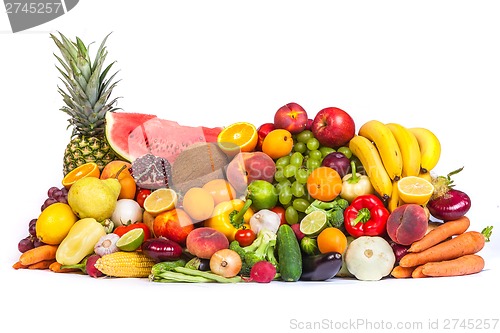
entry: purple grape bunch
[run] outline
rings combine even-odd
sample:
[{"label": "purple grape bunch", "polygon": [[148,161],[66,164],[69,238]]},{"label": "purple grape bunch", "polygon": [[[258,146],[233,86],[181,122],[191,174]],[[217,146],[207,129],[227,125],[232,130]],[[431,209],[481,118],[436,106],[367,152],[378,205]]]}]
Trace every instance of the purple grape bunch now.
[{"label": "purple grape bunch", "polygon": [[49,206],[53,204],[58,202],[68,204],[67,199],[68,191],[65,187],[59,188],[54,186],[49,189],[47,193],[48,198],[46,199],[41,207],[41,211],[42,211]]},{"label": "purple grape bunch", "polygon": [[[36,236],[36,225],[37,219],[33,219],[29,221],[28,228],[28,236],[20,240],[18,244],[18,250],[23,253],[33,248],[40,246],[45,244]],[[67,199],[68,191],[65,187],[59,188],[54,186],[49,189],[47,193],[47,197],[41,207],[41,211],[45,210],[46,208],[55,203],[63,203],[67,204]]]}]

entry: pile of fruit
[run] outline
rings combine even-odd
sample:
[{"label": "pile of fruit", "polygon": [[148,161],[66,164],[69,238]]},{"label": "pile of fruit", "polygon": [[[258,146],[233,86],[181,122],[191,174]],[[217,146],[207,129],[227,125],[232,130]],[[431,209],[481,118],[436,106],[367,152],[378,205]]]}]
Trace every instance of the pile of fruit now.
[{"label": "pile of fruit", "polygon": [[257,126],[245,121],[218,128],[190,127],[152,115],[117,111],[109,99],[116,82],[108,75],[113,63],[104,68],[107,52],[104,39],[93,63],[81,39],[72,42],[60,33],[60,39],[51,35],[62,55],[59,68],[66,90],[59,88],[65,103],[63,109],[73,127],[73,136],[65,151],[61,185],[49,188],[39,216],[29,221],[28,236],[19,242],[20,257],[13,268],[44,269],[54,272],[85,274],[92,277],[123,277],[146,278],[154,282],[210,282],[333,281],[341,277],[367,280],[467,275],[481,272],[486,264],[478,253],[490,238],[492,226],[479,231],[469,230],[470,222],[466,215],[472,205],[468,194],[454,188],[452,177],[459,169],[443,177],[431,173],[442,155],[439,139],[431,130],[369,120],[357,129],[352,116],[337,107],[325,107],[312,118],[298,103],[288,103],[275,111],[273,121]]}]

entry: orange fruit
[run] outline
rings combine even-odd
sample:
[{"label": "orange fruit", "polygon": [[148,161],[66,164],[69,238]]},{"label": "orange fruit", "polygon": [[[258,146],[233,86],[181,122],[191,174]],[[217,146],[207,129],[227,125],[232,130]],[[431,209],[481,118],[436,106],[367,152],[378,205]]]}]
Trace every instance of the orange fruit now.
[{"label": "orange fruit", "polygon": [[206,183],[202,188],[208,191],[212,196],[214,200],[214,205],[217,205],[218,203],[235,199],[237,196],[236,192],[234,188],[227,180],[223,179],[215,179]]},{"label": "orange fruit", "polygon": [[347,244],[348,244],[346,235],[339,229],[334,227],[328,227],[323,229],[317,237],[317,244],[320,252],[322,253],[333,252],[337,252],[343,254],[347,248]]},{"label": "orange fruit", "polygon": [[173,190],[169,188],[161,188],[152,192],[145,200],[143,205],[146,212],[147,212],[153,216],[156,216],[161,213],[172,209],[176,206],[178,201],[178,197],[177,193]]},{"label": "orange fruit", "polygon": [[89,162],[77,167],[71,171],[64,177],[62,181],[62,185],[68,190],[77,180],[87,177],[94,177],[99,178],[100,174],[99,168],[97,164],[92,162]]},{"label": "orange fruit", "polygon": [[254,151],[258,141],[258,135],[256,127],[252,124],[247,122],[236,122],[224,128],[218,135],[217,140],[219,147],[225,152],[234,155],[239,152],[250,152]]},{"label": "orange fruit", "polygon": [[182,205],[185,212],[194,220],[198,221],[202,221],[207,219],[211,217],[214,207],[214,199],[210,193],[210,192],[205,189],[198,187],[192,187],[185,193],[182,201]]},{"label": "orange fruit", "polygon": [[119,182],[121,186],[120,193],[118,199],[135,199],[135,196],[137,188],[135,180],[131,175],[127,175],[123,177],[119,176]]},{"label": "orange fruit", "polygon": [[400,179],[397,184],[399,196],[402,201],[408,204],[413,204],[424,205],[428,202],[432,195],[434,191],[434,187],[431,182],[422,177],[414,176],[408,176]]},{"label": "orange fruit", "polygon": [[292,150],[293,146],[293,142],[292,135],[288,130],[282,129],[275,129],[268,133],[264,139],[262,145],[262,151],[273,159],[277,159],[284,156],[288,155]]},{"label": "orange fruit", "polygon": [[340,176],[337,171],[329,167],[324,166],[314,169],[310,174],[307,179],[306,187],[308,192],[311,197],[318,200],[327,202],[331,201],[337,197],[340,193],[342,189],[342,180]]}]

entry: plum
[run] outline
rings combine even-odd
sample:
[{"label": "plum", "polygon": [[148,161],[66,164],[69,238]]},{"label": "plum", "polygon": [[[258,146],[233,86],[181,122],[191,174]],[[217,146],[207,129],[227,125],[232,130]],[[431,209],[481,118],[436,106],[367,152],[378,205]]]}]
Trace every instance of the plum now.
[{"label": "plum", "polygon": [[387,232],[390,238],[396,243],[402,245],[410,245],[414,242],[420,240],[426,234],[428,226],[428,219],[425,210],[422,206],[415,204],[405,204],[396,208],[390,215],[387,221]]}]

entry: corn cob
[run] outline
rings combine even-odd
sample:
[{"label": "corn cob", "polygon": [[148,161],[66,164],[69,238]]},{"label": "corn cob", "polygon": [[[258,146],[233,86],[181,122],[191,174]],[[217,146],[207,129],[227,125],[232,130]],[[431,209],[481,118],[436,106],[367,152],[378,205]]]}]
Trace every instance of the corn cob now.
[{"label": "corn cob", "polygon": [[108,276],[114,277],[135,278],[143,278],[148,277],[155,262],[144,254],[137,252],[129,252],[120,251],[105,255],[96,261],[95,266],[101,272]]}]

